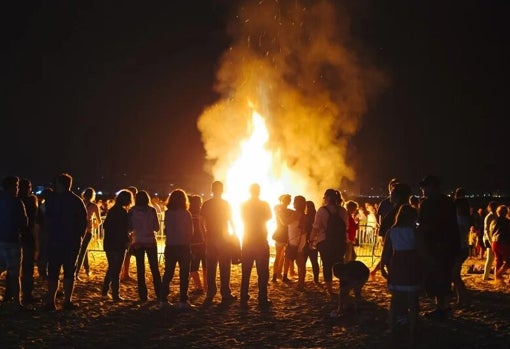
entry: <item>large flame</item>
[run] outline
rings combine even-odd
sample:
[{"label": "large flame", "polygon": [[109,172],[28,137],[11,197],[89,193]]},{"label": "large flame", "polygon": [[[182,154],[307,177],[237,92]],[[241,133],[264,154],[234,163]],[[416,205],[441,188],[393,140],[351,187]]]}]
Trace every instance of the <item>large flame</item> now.
[{"label": "large flame", "polygon": [[[242,239],[243,231],[243,223],[240,217],[240,209],[242,202],[248,199],[248,192],[249,186],[253,183],[259,184],[261,188],[261,199],[268,202],[272,207],[277,197],[283,193],[290,192],[302,192],[300,186],[303,181],[299,179],[298,175],[293,173],[280,158],[278,153],[274,153],[268,148],[269,134],[265,120],[257,111],[253,110],[251,122],[249,126],[249,137],[240,143],[240,153],[237,159],[233,161],[226,174],[226,182],[224,198],[232,205],[236,230],[236,234]],[[274,217],[267,225],[270,232],[275,227]]]},{"label": "large flame", "polygon": [[207,159],[206,170],[216,179],[225,183],[224,197],[229,201],[236,215],[236,233],[242,237],[243,228],[239,216],[240,204],[249,198],[249,185],[255,182],[261,185],[261,198],[274,207],[280,194],[301,195],[318,205],[323,192],[327,187],[341,190],[342,180],[355,180],[355,171],[347,156],[350,138],[358,129],[361,116],[367,109],[367,98],[375,94],[382,80],[379,73],[360,62],[366,62],[352,52],[348,17],[333,2],[324,0],[309,2],[294,0],[266,1],[249,0],[243,1],[229,27],[233,42],[221,59],[215,89],[222,98],[204,110],[198,121]]}]

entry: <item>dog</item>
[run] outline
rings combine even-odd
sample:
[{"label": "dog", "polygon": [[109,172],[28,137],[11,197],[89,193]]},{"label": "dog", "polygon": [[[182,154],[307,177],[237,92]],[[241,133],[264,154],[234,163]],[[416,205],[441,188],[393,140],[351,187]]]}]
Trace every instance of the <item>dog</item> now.
[{"label": "dog", "polygon": [[350,292],[353,291],[355,297],[354,306],[354,311],[357,315],[359,306],[362,300],[361,290],[369,278],[370,270],[363,262],[355,260],[345,263],[336,263],[333,267],[333,273],[340,281],[340,289],[338,301],[338,306],[337,310],[332,312],[331,317],[338,317],[344,315],[345,306],[349,298]]}]

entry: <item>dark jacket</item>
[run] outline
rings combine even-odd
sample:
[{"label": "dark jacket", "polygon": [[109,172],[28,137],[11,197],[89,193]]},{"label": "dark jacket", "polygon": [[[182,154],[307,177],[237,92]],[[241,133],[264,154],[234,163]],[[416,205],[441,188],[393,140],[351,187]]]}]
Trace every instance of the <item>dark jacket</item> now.
[{"label": "dark jacket", "polygon": [[48,237],[48,242],[49,246],[67,246],[71,248],[79,248],[81,244],[81,240],[87,226],[87,212],[82,199],[79,196],[69,191],[61,193],[54,193],[47,198],[46,205],[46,218]]},{"label": "dark jacket", "polygon": [[129,236],[129,214],[122,206],[114,205],[108,212],[103,224],[104,236],[103,247],[104,251],[121,251],[127,249],[130,241]]},{"label": "dark jacket", "polygon": [[24,205],[20,199],[6,192],[0,192],[0,243],[20,243],[20,235],[21,231],[26,229],[28,221]]}]

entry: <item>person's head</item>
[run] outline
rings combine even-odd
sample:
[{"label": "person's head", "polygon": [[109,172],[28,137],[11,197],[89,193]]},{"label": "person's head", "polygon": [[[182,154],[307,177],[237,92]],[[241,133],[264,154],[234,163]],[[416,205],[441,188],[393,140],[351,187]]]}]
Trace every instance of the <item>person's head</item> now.
[{"label": "person's head", "polygon": [[357,202],[353,200],[348,200],[345,205],[345,207],[347,211],[349,214],[353,214],[357,212],[359,206]]},{"label": "person's head", "polygon": [[202,197],[198,195],[192,195],[188,197],[189,201],[189,209],[191,213],[196,213],[197,215],[200,211],[202,204]]},{"label": "person's head", "polygon": [[126,189],[123,189],[118,192],[114,201],[116,203],[113,205],[117,205],[126,208],[130,207],[133,203],[133,195],[131,191]]},{"label": "person's head", "polygon": [[464,198],[466,195],[466,190],[464,188],[460,187],[455,189],[454,197],[455,199]]},{"label": "person's head", "polygon": [[341,194],[338,190],[332,189],[327,189],[324,194],[323,200],[326,205],[340,205],[343,201]]},{"label": "person's head", "polygon": [[19,181],[20,183],[19,177],[15,176],[8,176],[3,179],[2,184],[3,190],[8,193],[12,194],[14,196],[18,196],[19,190]]},{"label": "person's head", "polygon": [[55,177],[55,186],[56,192],[61,192],[70,191],[72,186],[73,180],[72,176],[70,174],[66,173],[62,173]]},{"label": "person's head", "polygon": [[414,227],[417,219],[417,212],[415,208],[408,204],[404,204],[400,206],[400,207],[395,218],[395,222],[394,226],[409,227]]},{"label": "person's head", "polygon": [[259,198],[260,194],[260,185],[256,183],[254,183],[250,185],[249,190],[250,194],[252,198]]},{"label": "person's head", "polygon": [[496,213],[496,208],[497,210],[498,205],[497,201],[490,201],[488,204],[487,208],[488,212]]},{"label": "person's head", "polygon": [[287,194],[283,194],[279,196],[279,201],[282,206],[287,207],[291,202],[291,195]]},{"label": "person's head", "polygon": [[126,189],[130,191],[134,197],[138,192],[138,188],[134,186],[128,186]]},{"label": "person's head", "polygon": [[391,178],[389,182],[388,183],[388,192],[390,195],[393,190],[396,184],[400,182],[399,181],[397,178]]},{"label": "person's head", "polygon": [[304,196],[298,195],[296,196],[295,196],[293,201],[293,205],[296,211],[303,212],[305,211],[306,207],[306,200]]},{"label": "person's head", "polygon": [[307,201],[306,202],[306,214],[311,215],[315,215],[316,211],[316,208],[314,202],[310,200],[309,200]]},{"label": "person's head", "polygon": [[409,202],[409,197],[411,196],[412,192],[410,186],[404,183],[396,183],[394,188],[390,195],[390,202],[395,206],[399,206],[403,204],[405,204]]},{"label": "person's head", "polygon": [[135,206],[142,207],[148,207],[151,202],[150,196],[148,192],[144,190],[140,190],[135,196]]},{"label": "person's head", "polygon": [[496,210],[496,213],[497,217],[502,218],[507,217],[509,211],[507,206],[505,205],[499,205]]},{"label": "person's head", "polygon": [[182,209],[187,210],[189,206],[189,203],[188,198],[184,190],[180,189],[176,189],[171,192],[171,193],[169,197],[167,206],[168,210],[175,210]]},{"label": "person's head", "polygon": [[220,181],[214,181],[211,186],[211,191],[214,197],[215,196],[221,196],[223,193],[224,187],[222,182]]},{"label": "person's head", "polygon": [[434,175],[428,175],[422,179],[419,183],[419,186],[422,191],[424,197],[427,197],[439,191],[440,185],[440,181],[438,177]]},{"label": "person's head", "polygon": [[88,187],[84,189],[82,193],[82,198],[87,202],[91,202],[95,200],[96,194],[95,190],[93,188],[89,187]]},{"label": "person's head", "polygon": [[28,197],[32,192],[32,184],[30,180],[26,178],[20,178],[19,183],[19,189],[18,196],[23,197]]},{"label": "person's head", "polygon": [[409,198],[409,204],[415,208],[417,208],[419,206],[420,198],[418,196],[414,195],[410,195]]}]

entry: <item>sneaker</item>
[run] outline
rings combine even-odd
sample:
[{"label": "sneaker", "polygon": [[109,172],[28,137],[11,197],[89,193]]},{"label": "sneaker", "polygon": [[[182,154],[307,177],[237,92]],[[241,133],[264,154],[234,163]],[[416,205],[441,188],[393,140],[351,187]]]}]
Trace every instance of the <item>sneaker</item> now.
[{"label": "sneaker", "polygon": [[291,283],[291,280],[286,276],[285,275],[282,279],[283,282],[286,283]]},{"label": "sneaker", "polygon": [[125,298],[124,298],[120,296],[113,296],[112,299],[115,302],[121,302],[125,301]]},{"label": "sneaker", "polygon": [[273,275],[272,280],[273,283],[276,283],[277,282],[277,278],[276,275]]},{"label": "sneaker", "polygon": [[79,309],[79,305],[75,303],[71,302],[65,302],[63,306],[63,309],[68,310],[75,310]]},{"label": "sneaker", "polygon": [[192,293],[190,294],[195,295],[203,295],[205,293],[203,289],[196,289],[190,292]]}]

